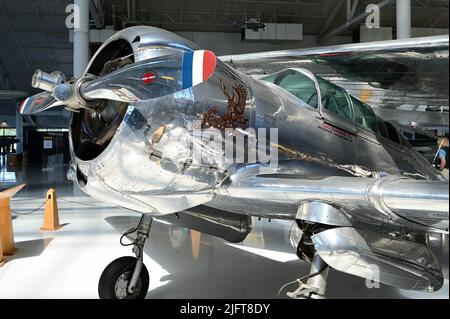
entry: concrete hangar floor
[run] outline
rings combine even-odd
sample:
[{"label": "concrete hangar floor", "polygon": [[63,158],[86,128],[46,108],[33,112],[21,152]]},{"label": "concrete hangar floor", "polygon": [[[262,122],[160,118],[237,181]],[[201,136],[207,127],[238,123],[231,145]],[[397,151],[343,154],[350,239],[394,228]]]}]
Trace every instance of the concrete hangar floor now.
[{"label": "concrete hangar floor", "polygon": [[[85,195],[65,177],[66,167],[56,167],[49,170],[30,168],[23,172],[0,171],[0,183],[5,187],[27,181],[27,186],[13,198],[11,203],[16,250],[16,254],[6,257],[7,262],[0,270],[0,298],[98,298],[97,290],[99,277],[108,263],[121,256],[132,255],[130,247],[123,247],[118,243],[121,232],[135,226],[139,220],[138,214],[103,204]],[[242,244],[228,244],[222,240],[205,234],[192,233],[188,230],[163,222],[155,222],[145,248],[144,262],[150,273],[150,286],[146,298],[275,298],[281,286],[308,273],[310,266],[297,259],[290,247],[288,239],[290,223],[283,221],[254,220],[253,230]],[[433,293],[422,293],[402,290],[383,285],[377,289],[366,289],[365,280],[331,270],[328,279],[327,298],[449,298],[449,251],[448,236],[430,237],[429,244],[438,257],[444,269],[445,285],[440,291]],[[52,187],[57,190],[60,223],[66,225],[54,233],[39,231],[43,221],[43,208],[31,214],[24,214],[42,205],[47,190]]]}]

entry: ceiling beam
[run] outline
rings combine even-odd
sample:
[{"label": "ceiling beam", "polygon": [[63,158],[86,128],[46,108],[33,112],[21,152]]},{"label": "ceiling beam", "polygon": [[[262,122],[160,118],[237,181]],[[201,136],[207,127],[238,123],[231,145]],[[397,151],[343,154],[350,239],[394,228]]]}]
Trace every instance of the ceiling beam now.
[{"label": "ceiling beam", "polygon": [[320,4],[316,1],[312,2],[298,1],[270,1],[250,0],[221,0],[216,2],[225,3],[232,3],[253,4],[257,5],[258,4],[279,5],[286,5],[295,6],[299,5],[308,6],[319,6]]},{"label": "ceiling beam", "polygon": [[0,87],[4,89],[9,90],[13,88],[13,86],[10,79],[8,74],[5,69],[3,65],[0,60]]},{"label": "ceiling beam", "polygon": [[323,26],[319,32],[319,37],[326,33],[342,7],[345,1],[346,0],[338,0],[333,7],[324,24],[323,25]]},{"label": "ceiling beam", "polygon": [[[348,30],[354,26],[362,22],[370,13],[365,11],[356,17],[344,24],[338,27],[332,31],[319,37],[319,42],[323,41],[332,37],[340,34],[343,32]],[[377,4],[380,9],[395,2],[395,0],[383,0]]]},{"label": "ceiling beam", "polygon": [[[215,11],[194,11],[190,10],[188,11],[184,11],[183,14],[186,15],[206,15],[210,17],[214,17]],[[178,14],[181,12],[177,10],[163,9],[153,9],[155,10],[151,10],[150,15],[155,14]],[[243,12],[222,12],[218,11],[216,15],[222,15],[227,16],[231,15],[236,16],[240,16],[245,17],[245,13]],[[279,17],[283,17],[294,18],[295,16],[295,12],[290,13],[292,14],[278,14],[275,16]],[[324,19],[328,16],[322,15],[311,15],[307,18]],[[273,16],[272,12],[264,14],[260,14],[260,16]],[[128,20],[125,18],[124,16],[125,20]]]},{"label": "ceiling beam", "polygon": [[88,0],[89,2],[89,8],[90,14],[92,18],[94,21],[96,28],[101,29],[105,28],[104,27],[104,18],[102,5],[100,0]]},{"label": "ceiling beam", "polygon": [[[429,9],[435,9],[437,10],[445,8],[441,6],[429,6],[433,3],[437,3],[442,4],[447,8],[449,3],[449,0],[414,0],[411,7],[415,9],[422,9],[425,7]],[[382,2],[378,0],[362,0],[360,1],[366,5],[373,4],[377,4],[377,2]],[[386,6],[388,7],[396,7],[395,3],[392,4],[388,5]],[[419,5],[414,5],[414,3],[416,3]]]},{"label": "ceiling beam", "polygon": [[353,0],[353,2],[352,4],[352,0],[347,0],[347,21],[351,20],[354,16],[356,12],[359,2],[359,0]]},{"label": "ceiling beam", "polygon": [[14,39],[16,45],[27,67],[31,70],[31,68],[25,54],[23,49],[18,41],[17,36],[14,30],[10,20],[9,15],[5,14],[5,12],[4,7],[2,2],[0,2],[0,11],[3,13],[4,19],[7,23],[9,27],[11,33]]}]

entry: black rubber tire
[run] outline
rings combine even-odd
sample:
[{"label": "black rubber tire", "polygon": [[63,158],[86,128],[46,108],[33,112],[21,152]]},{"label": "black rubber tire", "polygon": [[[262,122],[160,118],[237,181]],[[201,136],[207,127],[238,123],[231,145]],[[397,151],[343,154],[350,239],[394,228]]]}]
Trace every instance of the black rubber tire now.
[{"label": "black rubber tire", "polygon": [[[128,280],[130,279],[135,267],[137,260],[135,257],[128,256],[124,256],[113,261],[106,267],[101,276],[99,282],[98,291],[100,299],[121,299],[116,294],[115,288],[118,280],[123,274],[127,273]],[[145,265],[143,264],[139,278],[137,282],[135,290],[133,294],[128,294],[124,299],[144,299],[148,291],[149,283],[149,274]]]}]

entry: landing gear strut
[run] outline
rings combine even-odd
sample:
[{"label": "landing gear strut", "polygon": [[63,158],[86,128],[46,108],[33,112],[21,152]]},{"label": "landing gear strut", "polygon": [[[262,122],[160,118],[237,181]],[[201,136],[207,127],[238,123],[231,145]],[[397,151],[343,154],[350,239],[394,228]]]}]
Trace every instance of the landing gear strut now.
[{"label": "landing gear strut", "polygon": [[[295,220],[290,231],[290,242],[297,255],[300,259],[311,263],[310,274],[287,284],[282,287],[278,293],[278,295],[288,286],[298,283],[298,288],[294,291],[286,294],[289,298],[298,299],[321,299],[325,298],[326,285],[329,267],[328,265],[316,252],[312,238],[313,235],[320,232],[324,229],[324,225],[303,222],[302,220]],[[302,282],[307,279],[306,283]]]},{"label": "landing gear strut", "polygon": [[106,267],[101,276],[99,282],[98,292],[101,299],[144,299],[147,293],[149,284],[149,276],[148,271],[143,263],[143,255],[145,242],[149,235],[152,222],[152,217],[144,213],[137,227],[125,233],[122,237],[130,234],[136,232],[137,236],[133,243],[127,245],[133,245],[133,251],[137,258],[129,256],[122,257],[115,260]]},{"label": "landing gear strut", "polygon": [[298,279],[299,287],[295,291],[287,293],[287,296],[293,299],[324,299],[325,295],[326,285],[329,267],[322,259],[318,254],[315,254],[313,258],[309,275],[308,275],[303,278],[308,278],[307,282],[303,284],[302,279]]}]

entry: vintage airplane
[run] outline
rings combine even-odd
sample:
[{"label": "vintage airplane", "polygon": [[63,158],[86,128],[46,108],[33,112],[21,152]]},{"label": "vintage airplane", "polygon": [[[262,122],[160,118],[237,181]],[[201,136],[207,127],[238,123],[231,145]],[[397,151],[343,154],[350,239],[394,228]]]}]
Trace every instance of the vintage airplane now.
[{"label": "vintage airplane", "polygon": [[288,295],[293,298],[324,298],[329,266],[342,272],[407,289],[434,291],[443,287],[443,274],[439,262],[423,241],[423,235],[432,232],[448,234],[448,184],[439,172],[407,143],[394,126],[375,115],[371,107],[350,95],[343,89],[303,68],[288,68],[257,80],[232,68],[209,51],[202,50],[192,43],[165,30],[145,26],[129,28],[118,32],[103,44],[92,58],[83,77],[67,81],[60,72],[48,73],[37,70],[31,84],[45,91],[25,100],[20,107],[21,114],[33,114],[61,104],[73,112],[70,127],[70,147],[73,158],[68,176],[85,192],[95,199],[143,214],[139,224],[124,235],[135,234],[133,251],[137,257],[120,257],[105,268],[99,283],[100,298],[144,298],[148,290],[149,274],[143,262],[143,246],[150,233],[152,218],[164,218],[178,224],[234,242],[243,241],[251,230],[252,216],[293,220],[289,239],[299,258],[312,264],[307,283],[299,281],[299,288]]}]

